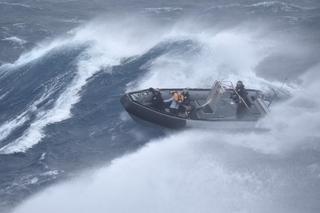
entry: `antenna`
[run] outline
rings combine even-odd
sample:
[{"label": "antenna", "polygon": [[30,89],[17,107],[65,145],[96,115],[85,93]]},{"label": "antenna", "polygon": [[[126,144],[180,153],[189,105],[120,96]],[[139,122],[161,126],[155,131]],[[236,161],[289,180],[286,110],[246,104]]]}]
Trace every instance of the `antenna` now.
[{"label": "antenna", "polygon": [[[269,108],[271,104],[272,104],[275,97],[279,95],[278,94],[275,89],[271,88],[271,90],[272,90],[274,94],[271,98],[270,103],[269,102],[268,106]],[[282,84],[280,88],[278,89],[281,90],[282,90],[288,79],[288,77],[285,77],[283,81],[282,80]]]}]

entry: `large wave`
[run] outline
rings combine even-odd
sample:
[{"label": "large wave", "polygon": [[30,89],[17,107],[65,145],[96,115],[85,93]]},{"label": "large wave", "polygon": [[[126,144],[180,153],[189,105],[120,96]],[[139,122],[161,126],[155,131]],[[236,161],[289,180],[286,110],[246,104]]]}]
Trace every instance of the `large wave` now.
[{"label": "large wave", "polygon": [[[290,100],[273,106],[271,115],[258,124],[270,127],[270,132],[233,133],[229,132],[215,132],[207,130],[189,130],[176,133],[172,132],[163,138],[154,140],[137,152],[113,161],[111,166],[84,173],[77,179],[49,188],[30,199],[17,208],[15,212],[180,212],[308,212],[318,208],[317,191],[312,189],[320,187],[318,179],[320,172],[318,161],[319,121],[319,100],[314,97],[319,97],[319,64],[295,75],[293,96]],[[122,24],[117,21],[111,25],[95,23],[79,30],[74,38],[81,41],[92,37],[94,45],[87,50],[85,58],[79,57],[77,76],[52,108],[45,115],[45,125],[51,122],[57,122],[70,116],[70,107],[81,98],[78,94],[88,78],[98,71],[101,67],[119,63],[121,58],[141,55],[154,46],[168,48],[165,53],[143,65],[149,71],[128,85],[128,90],[150,87],[207,87],[216,79],[236,80],[241,79],[250,87],[261,88],[272,85],[281,86],[281,76],[272,82],[257,74],[256,68],[273,54],[278,54],[278,40],[271,41],[261,36],[261,32],[253,32],[241,27],[220,31],[205,28],[196,30],[178,24],[162,28],[149,23],[141,28],[131,22]],[[292,48],[281,48],[281,54],[292,54]],[[56,118],[56,110],[63,109],[62,117]],[[178,49],[171,43],[181,43]],[[67,101],[67,107],[59,105]],[[152,29],[161,29],[151,34]],[[310,158],[303,158],[307,152]],[[296,158],[304,159],[297,163]],[[42,121],[39,130],[43,128]]]},{"label": "large wave", "polygon": [[[18,152],[25,152],[39,142],[45,137],[44,129],[47,125],[65,120],[71,117],[71,112],[72,106],[80,100],[81,90],[86,83],[88,79],[101,70],[112,72],[112,67],[121,63],[121,59],[141,54],[153,46],[162,39],[159,37],[155,37],[156,31],[153,34],[148,32],[148,38],[142,28],[150,23],[141,24],[140,28],[130,28],[130,25],[137,20],[125,20],[120,23],[109,22],[105,24],[98,20],[81,27],[70,32],[70,35],[60,38],[48,43],[46,42],[39,44],[37,48],[21,56],[15,63],[3,65],[0,69],[4,79],[9,76],[14,72],[22,72],[18,69],[33,63],[40,63],[49,55],[66,51],[67,48],[76,48],[80,46],[87,46],[77,57],[76,62],[70,61],[76,70],[73,72],[66,70],[59,76],[54,76],[51,84],[47,90],[43,92],[42,96],[38,99],[31,103],[29,107],[19,114],[14,116],[0,126],[0,140],[4,140],[16,129],[22,125],[28,120],[30,112],[34,112],[36,118],[30,122],[29,126],[20,137],[0,148],[0,154],[10,154]],[[62,90],[52,106],[47,108],[34,110],[34,107],[45,100],[51,99],[53,95],[58,89]],[[62,89],[57,85],[61,79],[67,78],[67,72],[72,76],[72,80]],[[52,72],[49,67],[49,70],[42,70],[42,72]],[[7,95],[13,95],[9,93]]]}]

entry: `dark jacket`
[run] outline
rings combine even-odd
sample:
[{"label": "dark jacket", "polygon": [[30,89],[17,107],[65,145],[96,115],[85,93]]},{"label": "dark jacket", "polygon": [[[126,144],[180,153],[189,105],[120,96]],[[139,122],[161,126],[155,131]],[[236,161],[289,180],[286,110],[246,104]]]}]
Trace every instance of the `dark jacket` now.
[{"label": "dark jacket", "polygon": [[160,110],[163,110],[164,108],[164,103],[163,99],[161,95],[161,92],[152,88],[149,88],[149,90],[152,94],[152,100],[151,98],[152,106]]},{"label": "dark jacket", "polygon": [[[235,102],[239,104],[244,105],[246,104],[249,108],[251,105],[251,104],[247,97],[248,93],[245,88],[243,84],[239,85],[237,85],[235,89],[235,92],[233,92],[232,97],[232,98]],[[244,101],[245,103],[242,102]]]}]

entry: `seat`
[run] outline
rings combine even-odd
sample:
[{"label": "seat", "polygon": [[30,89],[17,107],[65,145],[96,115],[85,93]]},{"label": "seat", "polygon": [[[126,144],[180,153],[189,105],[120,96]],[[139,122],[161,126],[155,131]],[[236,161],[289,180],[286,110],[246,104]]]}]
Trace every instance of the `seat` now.
[{"label": "seat", "polygon": [[220,101],[221,97],[225,91],[220,82],[219,81],[215,81],[210,91],[204,104],[201,105],[197,107],[197,110],[204,109],[209,107],[211,109],[212,113],[214,113],[216,109],[217,103]]}]

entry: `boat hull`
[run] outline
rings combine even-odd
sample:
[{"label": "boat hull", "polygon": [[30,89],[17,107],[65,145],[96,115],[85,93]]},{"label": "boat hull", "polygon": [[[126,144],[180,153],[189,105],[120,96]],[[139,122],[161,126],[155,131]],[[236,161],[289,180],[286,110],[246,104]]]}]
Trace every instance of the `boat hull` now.
[{"label": "boat hull", "polygon": [[147,121],[164,127],[176,129],[180,129],[186,127],[187,121],[187,119],[177,117],[172,115],[166,114],[144,106],[140,104],[133,101],[128,94],[126,94],[121,97],[120,101],[123,106],[128,113],[145,121]]},{"label": "boat hull", "polygon": [[182,118],[166,113],[161,112],[138,103],[132,100],[129,94],[126,94],[121,97],[120,101],[125,109],[130,115],[134,120],[138,120],[142,123],[147,124],[145,123],[155,124],[164,127],[172,129],[193,128],[205,128],[219,130],[234,130],[238,131],[253,130],[265,130],[262,128],[258,127],[256,121],[232,120],[214,120],[216,121],[208,120],[199,120]]}]

